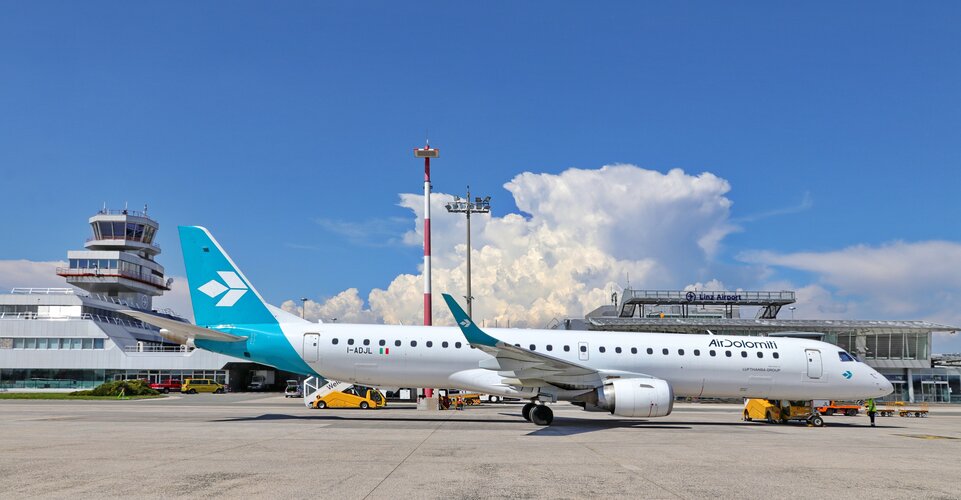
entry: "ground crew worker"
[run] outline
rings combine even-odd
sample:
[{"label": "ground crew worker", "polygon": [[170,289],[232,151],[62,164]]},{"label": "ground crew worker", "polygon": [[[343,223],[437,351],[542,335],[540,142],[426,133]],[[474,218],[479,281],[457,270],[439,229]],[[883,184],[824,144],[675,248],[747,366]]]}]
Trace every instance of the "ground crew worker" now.
[{"label": "ground crew worker", "polygon": [[877,412],[876,408],[876,404],[873,398],[867,401],[866,408],[868,415],[870,419],[870,424],[873,428],[875,425],[875,419]]}]

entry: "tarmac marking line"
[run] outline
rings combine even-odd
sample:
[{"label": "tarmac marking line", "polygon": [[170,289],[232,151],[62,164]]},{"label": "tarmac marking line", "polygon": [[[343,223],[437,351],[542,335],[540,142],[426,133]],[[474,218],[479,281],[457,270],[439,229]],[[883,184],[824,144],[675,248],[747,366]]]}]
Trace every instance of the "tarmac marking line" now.
[{"label": "tarmac marking line", "polygon": [[[390,476],[414,454],[423,444],[427,442],[442,425],[450,421],[452,415],[448,415],[446,419],[439,422],[423,440],[415,447],[398,463],[390,471],[379,483],[372,488],[364,498],[365,499],[369,498]],[[453,413],[452,411],[447,413]]]}]

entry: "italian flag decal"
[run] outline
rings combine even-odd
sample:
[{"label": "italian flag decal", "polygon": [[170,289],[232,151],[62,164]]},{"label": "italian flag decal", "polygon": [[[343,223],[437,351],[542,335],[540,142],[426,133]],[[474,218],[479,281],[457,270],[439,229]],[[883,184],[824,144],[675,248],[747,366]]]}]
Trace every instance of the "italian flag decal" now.
[{"label": "italian flag decal", "polygon": [[380,348],[380,354],[388,355],[389,353],[389,348],[382,348],[384,347]]}]

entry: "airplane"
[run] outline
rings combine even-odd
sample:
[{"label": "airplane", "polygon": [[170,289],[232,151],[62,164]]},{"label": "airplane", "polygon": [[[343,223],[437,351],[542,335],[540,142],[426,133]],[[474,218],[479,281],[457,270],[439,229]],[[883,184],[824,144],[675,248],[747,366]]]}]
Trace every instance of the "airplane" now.
[{"label": "airplane", "polygon": [[161,328],[161,334],[170,340],[300,374],[371,386],[451,388],[528,400],[521,412],[524,419],[541,426],[552,424],[553,412],[547,404],[565,400],[588,411],[600,411],[627,418],[663,417],[671,414],[676,397],[761,398],[776,400],[853,400],[884,397],[894,389],[884,376],[835,345],[810,339],[740,336],[495,328],[480,329],[449,294],[443,295],[458,327],[323,323],[310,322],[267,303],[207,229],[197,226],[180,226],[179,231],[196,326],[132,310],[123,313]]}]

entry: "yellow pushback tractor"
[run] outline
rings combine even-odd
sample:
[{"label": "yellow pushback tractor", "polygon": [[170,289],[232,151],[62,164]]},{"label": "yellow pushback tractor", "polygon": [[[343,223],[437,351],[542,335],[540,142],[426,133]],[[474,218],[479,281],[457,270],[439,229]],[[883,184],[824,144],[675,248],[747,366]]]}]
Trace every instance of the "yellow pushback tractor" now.
[{"label": "yellow pushback tractor", "polygon": [[814,407],[812,401],[798,401],[755,399],[748,399],[745,404],[742,418],[746,421],[763,420],[769,423],[785,423],[789,421],[803,421],[813,426],[820,427],[824,425],[823,419]]}]

